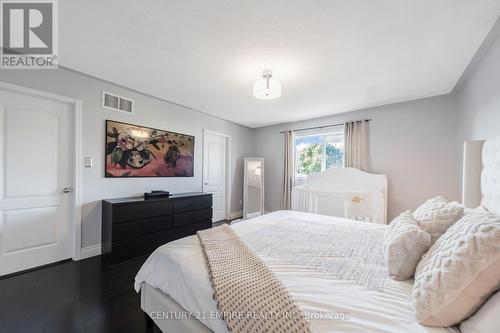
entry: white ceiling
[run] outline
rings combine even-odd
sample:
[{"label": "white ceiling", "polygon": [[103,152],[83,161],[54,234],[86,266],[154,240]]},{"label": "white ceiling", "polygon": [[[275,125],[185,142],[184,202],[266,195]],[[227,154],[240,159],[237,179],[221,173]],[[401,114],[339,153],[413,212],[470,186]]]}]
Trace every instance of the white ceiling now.
[{"label": "white ceiling", "polygon": [[[147,1],[127,0],[60,0],[60,63],[64,66],[97,77],[222,118],[253,127],[310,118],[368,107],[448,93],[454,86],[500,13],[500,0],[208,0]],[[283,84],[282,98],[263,102],[252,97],[252,84],[268,67]]]}]

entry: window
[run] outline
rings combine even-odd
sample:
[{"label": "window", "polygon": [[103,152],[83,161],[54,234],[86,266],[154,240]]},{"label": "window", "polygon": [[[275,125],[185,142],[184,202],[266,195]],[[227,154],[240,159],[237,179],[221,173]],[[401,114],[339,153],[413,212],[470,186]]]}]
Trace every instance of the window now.
[{"label": "window", "polygon": [[344,155],[344,131],[342,127],[325,130],[320,130],[295,133],[295,179],[296,185],[300,185],[304,183],[307,174],[320,172],[332,167],[342,167]]}]

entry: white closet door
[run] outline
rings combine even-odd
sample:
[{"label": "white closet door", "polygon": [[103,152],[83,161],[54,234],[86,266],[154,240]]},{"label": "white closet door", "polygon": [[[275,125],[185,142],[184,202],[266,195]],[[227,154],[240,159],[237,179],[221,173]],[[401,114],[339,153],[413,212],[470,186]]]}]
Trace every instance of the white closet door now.
[{"label": "white closet door", "polygon": [[73,146],[73,113],[69,104],[0,89],[0,275],[7,274],[66,259],[71,257],[74,243],[70,220],[73,212],[72,206],[73,155],[71,150]]}]

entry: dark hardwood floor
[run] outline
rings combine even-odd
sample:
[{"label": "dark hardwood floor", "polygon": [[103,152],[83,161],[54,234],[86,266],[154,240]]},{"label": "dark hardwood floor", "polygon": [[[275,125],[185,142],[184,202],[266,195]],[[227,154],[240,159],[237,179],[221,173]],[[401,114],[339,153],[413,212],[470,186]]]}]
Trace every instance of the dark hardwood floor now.
[{"label": "dark hardwood floor", "polygon": [[[60,333],[73,333],[88,332],[92,333],[111,332],[130,333],[141,332],[158,332],[157,327],[147,328],[143,313],[140,307],[140,295],[135,292],[133,285],[135,276],[147,257],[143,257],[123,263],[111,266],[101,266],[101,256],[75,262],[70,261],[0,279],[0,333]],[[231,221],[219,221],[212,225],[217,226]]]},{"label": "dark hardwood floor", "polygon": [[140,305],[140,296],[133,288],[134,277],[146,258],[145,257],[110,267],[102,267],[100,256],[76,262],[67,262],[5,278],[0,279],[0,332],[17,333],[45,332],[52,333],[90,332],[94,333],[107,332],[148,332],[153,330],[147,328]]}]

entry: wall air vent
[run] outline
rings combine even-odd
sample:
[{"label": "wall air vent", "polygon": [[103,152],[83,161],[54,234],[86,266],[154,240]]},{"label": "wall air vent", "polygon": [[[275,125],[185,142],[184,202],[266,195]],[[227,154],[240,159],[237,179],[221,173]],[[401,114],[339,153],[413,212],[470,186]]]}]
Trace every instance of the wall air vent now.
[{"label": "wall air vent", "polygon": [[116,95],[108,92],[102,91],[102,107],[105,109],[124,112],[129,114],[133,114],[133,100]]}]

